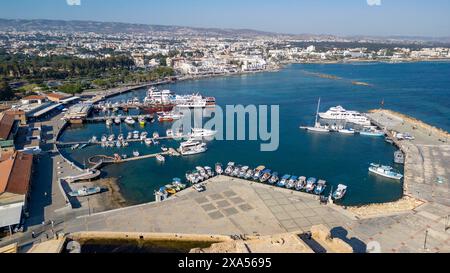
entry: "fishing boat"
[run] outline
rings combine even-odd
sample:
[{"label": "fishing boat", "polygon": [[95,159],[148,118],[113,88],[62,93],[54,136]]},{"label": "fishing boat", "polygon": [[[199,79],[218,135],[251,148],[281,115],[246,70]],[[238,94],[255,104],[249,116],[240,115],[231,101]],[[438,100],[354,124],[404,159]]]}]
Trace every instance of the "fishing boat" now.
[{"label": "fishing boat", "polygon": [[111,142],[115,140],[115,136],[116,135],[112,134],[108,137],[108,141],[109,141]]},{"label": "fishing boat", "polygon": [[319,97],[318,104],[316,114],[315,123],[314,127],[299,127],[308,131],[317,132],[330,132],[330,129],[321,125],[319,121],[319,119],[320,103],[321,99]]},{"label": "fishing boat", "polygon": [[125,123],[129,125],[133,125],[135,124],[135,120],[130,116],[128,116],[127,118],[126,116]]},{"label": "fishing boat", "polygon": [[109,118],[107,119],[106,120],[106,124],[107,126],[111,126],[113,124],[113,120]]},{"label": "fishing boat", "polygon": [[133,139],[139,139],[140,136],[139,131],[134,131],[133,134]]},{"label": "fishing boat", "polygon": [[252,179],[253,175],[254,175],[254,171],[253,169],[249,169],[245,175],[245,176],[244,178],[248,180]]},{"label": "fishing boat", "polygon": [[133,151],[133,156],[135,157],[139,157],[140,155],[139,151]]},{"label": "fishing boat", "polygon": [[385,166],[377,164],[371,163],[371,164],[369,168],[369,172],[373,173],[377,175],[392,179],[399,180],[403,179],[403,175],[399,173],[395,172],[393,168],[389,166]]},{"label": "fishing boat", "polygon": [[397,164],[403,164],[401,165],[405,164],[405,158],[404,153],[400,150],[399,150],[394,153],[394,162]]},{"label": "fishing boat", "polygon": [[71,149],[72,150],[76,150],[80,145],[81,144],[76,144],[72,146]]},{"label": "fishing boat", "polygon": [[161,162],[165,162],[165,157],[159,154],[156,156],[157,161]]},{"label": "fishing boat", "polygon": [[221,163],[216,163],[215,167],[215,171],[217,174],[218,175],[222,175],[224,171],[223,172],[223,167]]},{"label": "fishing boat", "polygon": [[332,195],[333,199],[338,200],[342,199],[345,195],[347,190],[347,186],[342,184],[339,184],[336,190]]},{"label": "fishing boat", "polygon": [[316,185],[317,179],[313,177],[310,178],[309,177],[306,183],[305,191],[308,192],[313,192],[314,189]]},{"label": "fishing boat", "polygon": [[296,184],[295,188],[297,191],[301,191],[301,190],[305,189],[306,185],[306,180],[308,179],[304,176],[301,176],[298,180]]},{"label": "fishing boat", "polygon": [[214,172],[212,168],[208,166],[205,166],[204,168],[206,172],[206,173],[208,176],[210,178],[214,176]]},{"label": "fishing boat", "polygon": [[276,184],[279,180],[278,174],[279,173],[275,172],[271,175],[273,176],[268,180],[268,183],[274,185],[272,184]]},{"label": "fishing boat", "polygon": [[151,138],[146,138],[144,141],[145,145],[150,146],[154,143],[153,142]]},{"label": "fishing boat", "polygon": [[270,169],[267,169],[263,170],[261,174],[260,181],[261,183],[265,183],[266,182],[270,179],[272,171]]},{"label": "fishing boat", "polygon": [[277,184],[278,187],[285,187],[289,180],[291,176],[292,175],[284,175],[281,179]]},{"label": "fishing boat", "polygon": [[364,136],[379,137],[384,137],[385,135],[386,134],[382,131],[377,129],[376,126],[365,126],[362,131],[358,132],[361,133],[359,134]]},{"label": "fishing boat", "polygon": [[235,163],[233,162],[229,162],[226,169],[225,170],[225,174],[229,176],[230,176],[234,169]]},{"label": "fishing boat", "polygon": [[326,181],[324,180],[319,180],[317,183],[317,185],[314,190],[314,193],[317,195],[321,195],[324,191],[326,187]]},{"label": "fishing boat", "polygon": [[103,190],[99,187],[95,187],[87,188],[89,187],[84,187],[76,191],[73,191],[69,192],[69,196],[74,197],[84,197],[100,193]]},{"label": "fishing boat", "polygon": [[236,166],[231,174],[232,177],[238,177],[240,172],[240,170],[242,167],[243,166],[239,165],[237,166]]},{"label": "fishing boat", "polygon": [[186,141],[188,142],[183,142],[180,144],[179,151],[183,156],[190,155],[198,154],[203,153],[207,151],[207,146],[205,143],[196,141]]},{"label": "fishing boat", "polygon": [[121,118],[119,117],[115,117],[114,122],[114,123],[119,124],[121,123]]},{"label": "fishing boat", "polygon": [[241,168],[238,176],[240,178],[245,178],[246,175],[250,167],[249,166],[245,166]]},{"label": "fishing boat", "polygon": [[253,180],[259,180],[262,175],[262,172],[265,168],[265,166],[261,165],[262,166],[258,166],[254,171]]},{"label": "fishing boat", "polygon": [[298,182],[298,177],[296,176],[292,176],[286,184],[285,186],[287,189],[291,189],[295,187],[297,182]]}]

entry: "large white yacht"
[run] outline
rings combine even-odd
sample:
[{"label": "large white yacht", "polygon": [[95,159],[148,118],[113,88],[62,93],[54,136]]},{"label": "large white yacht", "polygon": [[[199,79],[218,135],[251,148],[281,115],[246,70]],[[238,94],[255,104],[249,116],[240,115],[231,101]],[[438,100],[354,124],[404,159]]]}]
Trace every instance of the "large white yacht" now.
[{"label": "large white yacht", "polygon": [[349,123],[353,123],[359,125],[368,126],[372,125],[369,119],[360,113],[356,111],[348,111],[341,106],[337,106],[329,109],[327,112],[323,113],[319,113],[319,115],[321,119],[335,120],[341,120],[345,121]]},{"label": "large white yacht", "polygon": [[184,156],[188,155],[192,155],[202,153],[207,151],[207,147],[205,143],[202,142],[189,140],[190,141],[182,142],[180,145],[179,152]]},{"label": "large white yacht", "polygon": [[203,138],[212,137],[216,135],[217,133],[217,131],[210,130],[201,128],[192,128],[192,132],[190,135],[191,138]]}]

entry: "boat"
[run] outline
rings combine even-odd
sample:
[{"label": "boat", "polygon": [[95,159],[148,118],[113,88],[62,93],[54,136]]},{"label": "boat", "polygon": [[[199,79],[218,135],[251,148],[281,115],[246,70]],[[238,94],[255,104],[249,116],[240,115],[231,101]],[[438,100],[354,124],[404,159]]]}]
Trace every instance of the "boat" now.
[{"label": "boat", "polygon": [[363,126],[370,126],[371,124],[370,119],[363,115],[359,112],[355,111],[349,111],[345,109],[341,106],[337,106],[335,107],[331,107],[328,111],[323,113],[319,113],[319,117],[322,119],[340,121],[344,121],[347,123],[351,123]]},{"label": "boat", "polygon": [[209,177],[205,169],[203,168],[205,167],[197,166],[196,169],[200,175],[202,177],[203,177],[204,180],[209,178]]},{"label": "boat", "polygon": [[183,142],[180,144],[179,151],[183,156],[190,155],[198,154],[203,153],[207,151],[207,146],[205,143],[196,141],[186,141],[188,142]]},{"label": "boat", "polygon": [[133,151],[133,156],[135,157],[139,157],[140,155],[139,151]]},{"label": "boat", "polygon": [[216,103],[216,101],[214,97],[204,97],[201,95],[197,93],[198,94],[186,95],[177,95],[173,98],[172,102],[176,105],[177,108],[188,108],[186,109],[201,108],[214,107]]},{"label": "boat", "polygon": [[140,135],[140,140],[142,141],[146,139],[147,139],[148,133],[146,132],[142,132]]},{"label": "boat", "polygon": [[126,116],[125,123],[129,125],[133,125],[135,124],[135,120],[130,116],[128,116],[127,118]]},{"label": "boat", "polygon": [[321,195],[324,191],[326,187],[326,181],[324,180],[319,180],[317,183],[316,188],[315,186],[314,193],[317,195]]},{"label": "boat", "polygon": [[286,184],[285,186],[287,189],[291,189],[295,187],[297,182],[298,182],[298,177],[296,176],[292,176]]},{"label": "boat", "polygon": [[146,138],[144,141],[145,145],[150,146],[151,146],[153,142],[151,138]]},{"label": "boat", "polygon": [[112,134],[108,137],[108,141],[110,141],[110,142],[115,140],[115,136],[116,135]]},{"label": "boat", "polygon": [[356,134],[356,131],[353,129],[348,129],[342,128],[344,129],[338,129],[338,132],[342,134],[348,135],[352,135]]},{"label": "boat", "polygon": [[262,172],[265,168],[265,166],[261,165],[262,166],[258,166],[254,171],[253,180],[259,180],[262,175]]},{"label": "boat", "polygon": [[342,199],[345,195],[347,190],[347,186],[342,184],[339,184],[336,190],[332,195],[332,196],[335,200],[339,200]]},{"label": "boat", "polygon": [[90,143],[96,143],[98,141],[97,136],[93,136],[90,141]]},{"label": "boat", "polygon": [[405,164],[405,158],[404,153],[400,150],[399,150],[394,153],[394,162],[397,164],[403,164],[401,165]]},{"label": "boat", "polygon": [[265,183],[266,182],[270,179],[272,171],[270,169],[267,169],[263,170],[261,174],[260,181],[261,183]]},{"label": "boat", "polygon": [[115,117],[114,122],[114,123],[119,124],[121,123],[121,118],[119,117]]},{"label": "boat", "polygon": [[330,129],[321,125],[319,121],[319,117],[320,103],[321,99],[319,98],[316,114],[315,123],[314,127],[299,127],[308,131],[317,132],[330,132]]},{"label": "boat", "polygon": [[222,175],[224,171],[223,172],[223,167],[221,163],[216,163],[215,168],[215,172],[216,170],[217,175]]},{"label": "boat", "polygon": [[240,165],[236,166],[231,174],[232,177],[238,177],[241,169],[242,167],[243,166]]},{"label": "boat", "polygon": [[206,191],[206,190],[205,186],[198,184],[196,184],[192,187],[198,192],[202,192]]},{"label": "boat", "polygon": [[291,176],[292,175],[284,175],[281,179],[277,184],[278,187],[285,187],[289,180]]},{"label": "boat", "polygon": [[89,187],[84,187],[76,191],[73,191],[69,192],[69,196],[74,197],[84,197],[100,193],[103,190],[99,187],[95,187],[87,188]]},{"label": "boat", "polygon": [[385,138],[385,142],[386,142],[390,144],[394,144],[394,140],[392,138],[388,137]]},{"label": "boat", "polygon": [[274,185],[272,184],[276,184],[279,180],[278,173],[276,172],[274,172],[271,177],[268,181],[268,183]]},{"label": "boat", "polygon": [[247,170],[247,173],[246,173],[244,178],[248,180],[251,179],[252,179],[252,178],[254,174],[254,170],[252,169]]},{"label": "boat", "polygon": [[172,185],[178,190],[176,191],[180,191],[185,189],[187,185],[182,183],[181,184],[181,179],[179,178],[173,178],[173,180]]},{"label": "boat", "polygon": [[72,146],[71,149],[72,150],[76,150],[80,145],[81,144],[76,144]]},{"label": "boat", "polygon": [[306,184],[305,191],[308,192],[313,192],[314,189],[316,185],[317,179],[313,177],[309,178],[308,177]]},{"label": "boat", "polygon": [[157,161],[161,162],[165,162],[165,157],[159,154],[156,156]]},{"label": "boat", "polygon": [[359,132],[361,136],[362,135],[365,136],[380,137],[384,137],[385,135],[386,134],[382,131],[375,128],[377,127],[373,126],[365,126],[363,130]]},{"label": "boat", "polygon": [[304,190],[306,186],[306,182],[307,178],[305,176],[301,176],[298,180],[296,184],[295,189],[298,191]]},{"label": "boat", "polygon": [[143,103],[142,110],[149,114],[153,114],[159,112],[171,112],[176,105],[172,102],[172,92],[169,90],[158,91],[155,87],[151,87],[148,91]]},{"label": "boat", "polygon": [[208,176],[210,178],[214,176],[214,172],[211,167],[207,166],[205,166],[204,168],[206,172],[206,173]]},{"label": "boat", "polygon": [[241,168],[238,176],[240,178],[245,178],[245,177],[247,173],[250,168],[249,166],[245,166]]},{"label": "boat", "polygon": [[116,143],[116,147],[119,148],[123,147],[122,146],[121,140],[120,142],[119,139]]},{"label": "boat", "polygon": [[198,138],[206,138],[215,136],[217,133],[217,131],[210,130],[206,129],[198,128],[193,128],[191,134],[188,136],[191,138],[197,139]]},{"label": "boat", "polygon": [[139,139],[140,136],[139,131],[134,131],[133,134],[133,139]]},{"label": "boat", "polygon": [[162,144],[161,149],[163,152],[168,152],[169,150],[170,149],[165,146],[163,145]]},{"label": "boat", "polygon": [[166,132],[166,136],[169,138],[173,138],[174,134],[172,129],[168,129]]},{"label": "boat", "polygon": [[124,147],[128,147],[129,145],[130,144],[126,141],[122,141],[122,146]]},{"label": "boat", "polygon": [[107,119],[106,120],[106,124],[107,126],[111,126],[113,124],[113,120],[109,118]]},{"label": "boat", "polygon": [[225,170],[225,174],[229,176],[233,172],[235,164],[234,162],[229,162],[226,169]]},{"label": "boat", "polygon": [[152,135],[153,139],[157,139],[161,137],[160,136],[158,132],[154,132]]},{"label": "boat", "polygon": [[167,193],[171,194],[175,194],[177,193],[176,189],[174,189],[173,185],[167,185],[165,186]]},{"label": "boat", "polygon": [[145,117],[141,116],[138,118],[139,125],[142,127],[144,127],[146,123]]},{"label": "boat", "polygon": [[377,164],[371,163],[370,167],[369,168],[369,172],[388,178],[397,180],[401,180],[403,177],[403,175],[399,173],[395,172],[393,168],[389,166],[385,166]]},{"label": "boat", "polygon": [[133,138],[133,133],[132,132],[128,132],[127,137],[126,139],[129,140]]},{"label": "boat", "polygon": [[158,117],[158,121],[161,122],[172,122],[179,119],[183,118],[183,114],[181,113],[176,113],[172,111],[173,112],[161,112],[157,113]]}]

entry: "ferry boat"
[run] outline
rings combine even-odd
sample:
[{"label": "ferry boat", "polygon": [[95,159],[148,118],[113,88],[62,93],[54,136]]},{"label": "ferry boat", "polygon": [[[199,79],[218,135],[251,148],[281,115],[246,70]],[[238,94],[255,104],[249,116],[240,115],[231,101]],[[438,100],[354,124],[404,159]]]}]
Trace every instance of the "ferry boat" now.
[{"label": "ferry boat", "polygon": [[305,189],[306,185],[306,182],[307,178],[303,176],[299,178],[295,187],[295,188],[297,191],[301,191],[301,190]]},{"label": "ferry boat", "polygon": [[403,175],[399,173],[395,172],[393,168],[389,166],[385,166],[377,164],[372,163],[369,168],[369,171],[372,173],[388,178],[397,180],[401,180],[403,177]]},{"label": "ferry boat", "polygon": [[178,113],[178,114],[172,111],[173,112],[160,112],[156,115],[158,115],[158,121],[161,122],[173,122],[173,121],[181,119],[183,116],[183,114],[182,113]]},{"label": "ferry boat", "polygon": [[254,171],[253,180],[259,180],[262,174],[262,172],[265,168],[265,166],[261,166],[257,167]]},{"label": "ferry boat", "polygon": [[319,113],[319,117],[322,119],[333,120],[344,121],[348,123],[351,123],[364,126],[370,126],[371,124],[370,120],[367,117],[356,111],[349,111],[345,109],[341,106],[337,106],[335,107],[331,107],[327,112],[323,113]]},{"label": "ferry boat", "polygon": [[342,199],[345,195],[347,190],[347,186],[342,184],[339,184],[336,190],[332,195],[332,196],[335,200],[339,200]]},{"label": "ferry boat", "polygon": [[309,178],[308,178],[305,189],[307,193],[308,192],[312,192],[316,186],[317,179],[313,177]]},{"label": "ferry boat", "polygon": [[186,95],[178,95],[174,97],[172,101],[176,106],[178,108],[186,108],[190,109],[197,108],[202,108],[213,107],[216,105],[216,101],[214,97],[204,97],[197,93],[198,94]]},{"label": "ferry boat", "polygon": [[69,196],[74,197],[84,197],[100,193],[103,190],[99,187],[95,187],[87,188],[89,187],[84,187],[76,191],[69,192]]},{"label": "ferry boat", "polygon": [[221,163],[216,163],[215,168],[215,170],[218,175],[222,175],[224,171],[223,172],[223,167]]},{"label": "ferry boat", "polygon": [[394,162],[397,164],[403,164],[401,165],[405,164],[405,158],[404,153],[400,150],[399,150],[394,153]]},{"label": "ferry boat", "polygon": [[315,189],[314,188],[314,193],[317,195],[321,195],[324,191],[326,187],[326,181],[324,180],[319,180],[317,183],[317,185]]},{"label": "ferry boat", "polygon": [[271,176],[271,172],[273,172],[269,169],[266,169],[262,171],[261,175],[260,182],[263,183],[267,182],[270,178]]},{"label": "ferry boat", "polygon": [[130,116],[128,116],[127,118],[126,116],[125,123],[129,125],[133,125],[135,124],[135,120]]},{"label": "ferry boat", "polygon": [[326,127],[321,125],[319,121],[319,117],[320,103],[321,99],[319,98],[316,114],[315,123],[314,127],[300,127],[301,129],[305,129],[308,131],[323,133],[328,132],[326,133],[330,132],[330,129]]},{"label": "ferry boat", "polygon": [[278,174],[279,173],[275,172],[271,175],[273,176],[268,180],[268,183],[274,185],[272,184],[276,184],[279,180]]},{"label": "ferry boat", "polygon": [[284,186],[288,189],[290,189],[294,188],[298,180],[298,177],[296,176],[292,176],[289,180],[287,184]]},{"label": "ferry boat", "polygon": [[188,141],[180,144],[179,151],[183,156],[190,155],[192,155],[202,153],[207,151],[207,147],[205,143],[196,141]]},{"label": "ferry boat", "polygon": [[288,182],[291,176],[292,175],[284,175],[281,179],[277,184],[278,187],[285,187],[285,186]]},{"label": "ferry boat", "polygon": [[234,162],[229,162],[226,169],[225,170],[225,174],[229,176],[233,172],[235,164]]}]

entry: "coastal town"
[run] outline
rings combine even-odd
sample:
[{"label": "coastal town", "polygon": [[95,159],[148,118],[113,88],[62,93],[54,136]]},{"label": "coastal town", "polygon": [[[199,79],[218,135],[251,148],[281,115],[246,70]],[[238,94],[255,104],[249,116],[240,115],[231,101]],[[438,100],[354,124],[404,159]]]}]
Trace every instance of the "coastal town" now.
[{"label": "coastal town", "polygon": [[[345,38],[330,36],[301,37],[263,33],[211,34],[205,30],[154,31],[149,33],[116,32],[110,33],[74,30],[29,30],[4,27],[0,29],[0,252],[59,253],[76,253],[82,251],[70,243],[85,243],[85,251],[93,243],[109,240],[176,242],[185,248],[171,248],[162,244],[160,249],[196,253],[231,253],[279,252],[312,253],[335,252],[347,253],[388,252],[450,252],[449,144],[449,132],[403,114],[384,109],[384,97],[381,108],[363,113],[345,110],[341,105],[320,114],[320,97],[316,113],[307,113],[308,120],[316,116],[315,125],[295,124],[295,133],[317,140],[316,135],[362,137],[380,141],[396,151],[395,166],[404,171],[400,175],[390,167],[371,163],[369,172],[402,182],[399,200],[351,206],[339,202],[353,190],[340,182],[334,188],[323,179],[278,173],[259,163],[251,162],[256,168],[239,165],[246,162],[223,162],[211,167],[190,166],[183,178],[173,178],[172,184],[146,190],[155,196],[155,201],[130,205],[124,196],[116,177],[106,176],[106,165],[147,164],[151,160],[162,166],[193,155],[208,155],[207,138],[215,135],[214,131],[194,127],[188,135],[163,127],[183,117],[181,109],[213,109],[222,103],[206,93],[176,94],[166,88],[198,79],[280,71],[292,64],[414,63],[427,62],[445,63],[450,60],[450,46],[444,43],[395,39]],[[373,84],[323,73],[298,70],[305,78],[357,88],[370,88]],[[90,128],[88,137],[66,140],[62,138],[65,133]],[[90,147],[94,152],[81,163],[70,154]],[[348,116],[337,118],[336,113]]]}]

